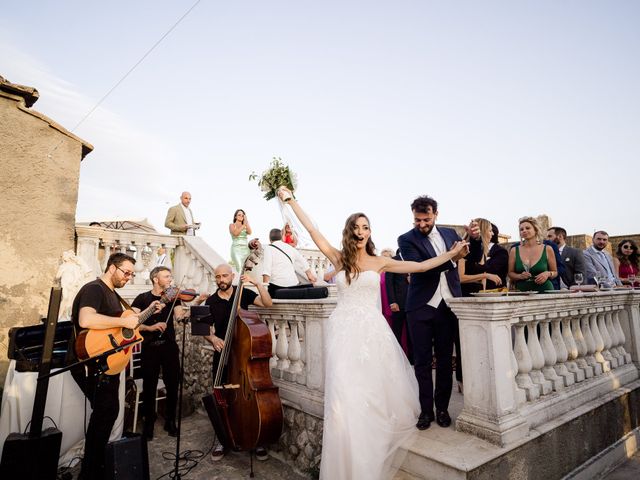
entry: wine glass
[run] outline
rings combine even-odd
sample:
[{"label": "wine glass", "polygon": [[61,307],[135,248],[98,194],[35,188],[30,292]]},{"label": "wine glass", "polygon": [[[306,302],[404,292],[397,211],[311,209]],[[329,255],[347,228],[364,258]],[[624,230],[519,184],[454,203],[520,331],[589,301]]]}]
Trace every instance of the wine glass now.
[{"label": "wine glass", "polygon": [[584,280],[583,275],[582,273],[575,273],[574,278],[574,280],[577,286],[579,291]]},{"label": "wine glass", "polygon": [[629,283],[631,288],[633,288],[635,287],[636,275],[633,273],[629,273],[627,277],[627,279]]}]

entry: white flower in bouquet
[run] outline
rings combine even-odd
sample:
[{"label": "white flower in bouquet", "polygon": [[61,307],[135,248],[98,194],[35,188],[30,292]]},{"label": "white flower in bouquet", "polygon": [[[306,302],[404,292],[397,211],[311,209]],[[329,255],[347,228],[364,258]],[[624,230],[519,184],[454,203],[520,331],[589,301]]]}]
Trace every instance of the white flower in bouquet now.
[{"label": "white flower in bouquet", "polygon": [[278,188],[284,186],[293,192],[297,185],[297,176],[292,172],[288,166],[283,163],[281,157],[273,157],[270,167],[259,176],[253,171],[249,177],[250,182],[257,179],[259,188],[265,193],[264,197],[267,201],[276,197]]}]

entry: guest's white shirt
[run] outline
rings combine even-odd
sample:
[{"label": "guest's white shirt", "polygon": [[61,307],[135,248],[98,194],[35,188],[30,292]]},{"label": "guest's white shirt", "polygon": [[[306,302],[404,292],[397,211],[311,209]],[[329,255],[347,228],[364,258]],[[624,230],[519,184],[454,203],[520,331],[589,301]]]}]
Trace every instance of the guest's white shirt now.
[{"label": "guest's white shirt", "polygon": [[[264,249],[262,274],[270,277],[268,282],[283,287],[288,287],[296,285],[299,283],[296,271],[303,272],[309,271],[309,266],[303,256],[295,248],[278,239]],[[284,254],[270,245],[275,245],[287,254],[289,258]]]},{"label": "guest's white shirt", "polygon": [[[441,272],[440,275],[439,284],[432,298],[426,303],[430,306],[437,308],[442,300],[453,298],[453,295],[450,290],[446,277],[446,272]],[[437,256],[447,251],[446,245],[443,238],[435,226],[427,237],[433,247]]]},{"label": "guest's white shirt", "polygon": [[[190,209],[186,207],[181,203],[181,207],[182,207],[187,225],[193,225],[194,221],[193,220],[192,214]],[[188,228],[185,234],[186,235],[191,235],[191,236],[195,235],[193,228]]]}]

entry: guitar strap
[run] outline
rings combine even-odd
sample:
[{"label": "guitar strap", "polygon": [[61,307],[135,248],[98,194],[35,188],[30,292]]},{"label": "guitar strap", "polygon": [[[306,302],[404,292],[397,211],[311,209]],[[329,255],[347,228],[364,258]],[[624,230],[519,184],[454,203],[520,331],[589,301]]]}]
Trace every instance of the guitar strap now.
[{"label": "guitar strap", "polygon": [[128,310],[133,311],[133,309],[125,299],[123,299],[114,289],[114,292],[116,296],[125,310]]}]

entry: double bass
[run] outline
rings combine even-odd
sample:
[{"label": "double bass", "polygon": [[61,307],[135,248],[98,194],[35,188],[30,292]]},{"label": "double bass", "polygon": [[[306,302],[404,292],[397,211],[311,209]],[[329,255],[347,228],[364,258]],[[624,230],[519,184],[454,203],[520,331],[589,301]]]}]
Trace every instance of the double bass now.
[{"label": "double bass", "polygon": [[[211,408],[208,408],[213,426],[223,446],[234,450],[251,451],[257,447],[277,442],[282,432],[283,424],[283,410],[277,387],[273,384],[269,363],[272,353],[272,339],[267,325],[261,321],[257,313],[239,308],[243,285],[240,280],[234,299],[227,329],[214,382]],[[259,250],[252,252],[243,267],[243,271],[250,270],[259,257]]]}]

